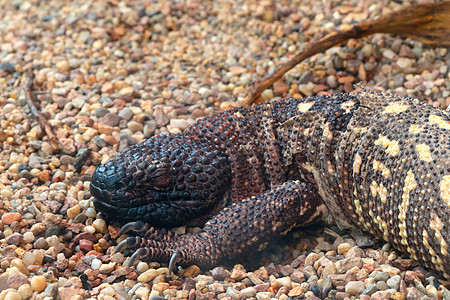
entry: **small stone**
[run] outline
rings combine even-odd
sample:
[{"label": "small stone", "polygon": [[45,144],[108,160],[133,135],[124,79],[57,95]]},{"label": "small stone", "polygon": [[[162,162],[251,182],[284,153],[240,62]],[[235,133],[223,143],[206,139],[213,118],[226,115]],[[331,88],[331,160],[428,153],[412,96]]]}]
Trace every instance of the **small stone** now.
[{"label": "small stone", "polygon": [[197,276],[200,272],[200,271],[199,267],[195,265],[192,265],[190,266],[184,270],[183,275],[184,276],[193,278],[193,277]]},{"label": "small stone", "polygon": [[20,213],[14,212],[10,212],[12,213],[7,213],[3,214],[2,218],[1,219],[3,224],[7,225],[11,225],[12,223],[16,221],[18,222],[22,220],[22,216]]},{"label": "small stone", "polygon": [[255,297],[255,296],[257,292],[255,288],[253,287],[247,287],[249,288],[245,288],[240,291],[241,292],[243,297],[248,298],[250,298]]},{"label": "small stone", "polygon": [[414,59],[404,58],[405,57],[401,57],[396,60],[397,67],[398,66],[401,70],[406,71],[408,71],[410,67],[411,68],[415,61]]},{"label": "small stone", "polygon": [[122,119],[119,115],[112,113],[107,113],[106,115],[102,117],[99,121],[100,124],[107,125],[113,127],[118,126],[121,119]]},{"label": "small stone", "polygon": [[33,289],[31,288],[30,284],[23,284],[25,285],[21,285],[18,289],[18,292],[20,295],[22,299],[27,299],[31,297],[33,293]]},{"label": "small stone", "polygon": [[67,217],[71,219],[75,218],[80,212],[80,207],[78,204],[74,206],[73,207],[68,209],[67,212]]},{"label": "small stone", "polygon": [[352,245],[348,243],[343,243],[339,245],[338,244],[337,252],[338,250],[338,254],[345,255],[352,247]]},{"label": "small stone", "polygon": [[82,250],[86,252],[88,252],[92,250],[93,246],[93,242],[85,239],[83,239],[79,241],[80,250]]},{"label": "small stone", "polygon": [[109,274],[115,269],[116,263],[114,262],[112,262],[108,264],[102,264],[99,269],[100,272],[104,274]]},{"label": "small stone", "polygon": [[91,263],[91,268],[95,270],[99,269],[100,268],[102,264],[101,260],[100,260],[96,258],[94,258]]},{"label": "small stone", "polygon": [[186,129],[189,125],[188,121],[184,119],[171,119],[170,122],[170,126],[174,128],[178,128],[178,129],[182,130]]},{"label": "small stone", "polygon": [[289,90],[289,86],[283,82],[279,81],[276,81],[273,85],[273,90],[275,95],[280,96],[284,96]]},{"label": "small stone", "polygon": [[289,291],[288,296],[291,297],[295,297],[299,296],[303,294],[303,292],[300,286],[297,286],[295,287],[291,290]]},{"label": "small stone", "polygon": [[6,240],[7,244],[17,246],[21,243],[23,239],[23,235],[18,233],[14,233],[6,237]]},{"label": "small stone", "polygon": [[6,300],[22,300],[21,295],[17,292],[12,290],[8,292],[7,293],[4,297],[3,299]]},{"label": "small stone", "polygon": [[8,284],[10,288],[18,289],[21,285],[29,283],[27,277],[19,274],[13,274],[8,277]]},{"label": "small stone", "polygon": [[213,293],[217,294],[225,292],[224,286],[222,284],[218,283],[214,283],[208,286],[209,291],[213,292]]},{"label": "small stone", "polygon": [[68,61],[67,60],[64,60],[57,62],[56,65],[55,65],[58,70],[58,71],[62,72],[66,72],[70,71],[70,65]]},{"label": "small stone", "polygon": [[256,299],[259,300],[270,300],[272,298],[273,294],[274,293],[266,292],[258,292],[256,295]]},{"label": "small stone", "polygon": [[389,49],[385,49],[382,54],[385,58],[392,60],[396,55],[394,51],[393,53],[393,51]]},{"label": "small stone", "polygon": [[34,290],[32,291],[41,292],[45,289],[47,285],[46,280],[44,276],[33,276],[30,281],[31,288]]},{"label": "small stone", "polygon": [[160,291],[164,291],[168,289],[169,289],[170,286],[169,283],[164,282],[160,282],[158,283],[153,285],[153,289]]},{"label": "small stone", "polygon": [[314,263],[319,257],[317,253],[316,253],[313,252],[309,254],[306,258],[305,262],[305,266],[312,266]]},{"label": "small stone", "polygon": [[287,277],[278,278],[274,281],[277,283],[281,286],[285,286],[289,288],[290,290],[292,287],[292,282],[290,277],[286,276]]},{"label": "small stone", "polygon": [[375,281],[386,281],[390,278],[389,274],[388,274],[384,272],[380,272],[376,273],[374,277],[373,277]]},{"label": "small stone", "polygon": [[158,127],[167,125],[168,124],[170,120],[164,112],[164,110],[162,106],[156,106],[154,110],[153,116],[155,119],[156,124]]},{"label": "small stone", "polygon": [[[226,279],[228,275],[226,271],[223,267],[216,267],[212,270],[211,274],[214,279],[218,281],[222,281]],[[253,272],[252,274],[254,275]],[[254,284],[256,284],[255,282]]]},{"label": "small stone", "polygon": [[334,262],[330,261],[328,261],[325,265],[322,272],[322,276],[326,278],[327,276],[331,275],[336,274],[336,270]]},{"label": "small stone", "polygon": [[137,281],[143,283],[148,282],[154,279],[158,274],[156,270],[154,269],[150,269],[138,276]]},{"label": "small stone", "polygon": [[351,295],[357,296],[361,294],[365,289],[365,287],[364,282],[358,281],[351,281],[347,283],[345,287],[345,292]]},{"label": "small stone", "polygon": [[427,285],[426,288],[426,292],[428,296],[433,298],[438,296],[438,292],[436,288],[432,285]]},{"label": "small stone", "polygon": [[363,264],[362,259],[359,257],[349,257],[342,260],[336,262],[335,264],[337,271],[338,274],[342,274],[355,267],[361,268]]},{"label": "small stone", "polygon": [[399,289],[401,279],[400,275],[396,275],[390,278],[386,281],[387,285],[391,288],[397,290]]},{"label": "small stone", "polygon": [[242,298],[242,296],[243,296],[241,292],[232,287],[228,287],[226,293],[230,298],[231,296],[231,299],[233,299],[237,300]]},{"label": "small stone", "polygon": [[386,283],[385,281],[378,281],[376,284],[376,288],[381,291],[387,290],[389,287]]},{"label": "small stone", "polygon": [[133,112],[130,108],[126,107],[124,108],[120,111],[118,115],[123,118],[123,119],[127,121],[131,120],[131,119],[133,116]]}]

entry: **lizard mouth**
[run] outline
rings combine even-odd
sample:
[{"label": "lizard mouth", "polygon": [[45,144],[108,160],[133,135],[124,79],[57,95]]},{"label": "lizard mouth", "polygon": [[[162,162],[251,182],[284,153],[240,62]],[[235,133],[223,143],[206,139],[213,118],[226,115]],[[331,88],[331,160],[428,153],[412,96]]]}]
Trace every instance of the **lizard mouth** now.
[{"label": "lizard mouth", "polygon": [[[90,186],[90,190],[95,199],[93,201],[96,210],[101,212],[109,219],[115,220],[121,223],[127,223],[133,221],[140,220],[155,226],[173,227],[182,225],[191,220],[197,219],[201,215],[207,213],[217,200],[212,198],[208,191],[202,191],[200,187],[189,186],[192,188],[184,190],[159,190],[154,185],[153,189],[129,188],[125,188],[122,181],[112,177],[106,178],[99,167],[99,172],[94,173]],[[167,181],[162,175],[160,182]]]}]

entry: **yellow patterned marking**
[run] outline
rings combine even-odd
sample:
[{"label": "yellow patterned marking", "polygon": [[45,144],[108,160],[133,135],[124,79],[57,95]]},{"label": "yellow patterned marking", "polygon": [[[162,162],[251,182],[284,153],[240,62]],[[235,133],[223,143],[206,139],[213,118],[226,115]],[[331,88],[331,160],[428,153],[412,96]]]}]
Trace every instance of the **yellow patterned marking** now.
[{"label": "yellow patterned marking", "polygon": [[449,206],[450,206],[450,175],[447,175],[443,177],[440,183],[440,190],[441,194],[440,196],[443,201]]},{"label": "yellow patterned marking", "polygon": [[298,111],[304,113],[308,111],[309,111],[309,109],[316,103],[314,102],[304,102],[297,105],[297,107]]},{"label": "yellow patterned marking", "polygon": [[341,108],[347,113],[351,112],[351,110],[354,106],[356,102],[354,101],[347,101],[341,104]]},{"label": "yellow patterned marking", "polygon": [[446,241],[443,237],[441,233],[441,232],[443,228],[443,223],[442,221],[435,212],[432,212],[431,215],[430,228],[435,231],[435,236],[441,247],[440,252],[445,256],[449,255],[448,254],[448,245]]},{"label": "yellow patterned marking", "polygon": [[381,171],[383,177],[385,178],[389,178],[391,177],[391,173],[390,171],[382,162],[375,159],[373,161],[373,168],[374,172]]},{"label": "yellow patterned marking", "polygon": [[385,149],[386,147],[385,152],[393,156],[399,155],[400,149],[398,141],[389,140],[387,137],[380,134],[378,139],[375,141],[375,145],[382,145]]},{"label": "yellow patterned marking", "polygon": [[370,187],[371,192],[373,197],[376,197],[377,195],[378,190],[378,186],[376,181],[372,181]]},{"label": "yellow patterned marking", "polygon": [[386,203],[387,197],[387,192],[388,194],[386,187],[384,187],[383,183],[380,183],[379,187],[378,192],[380,196],[380,198],[382,202],[382,203]]},{"label": "yellow patterned marking", "polygon": [[239,118],[243,118],[243,116],[239,111],[235,113],[234,112],[234,116],[238,117]]},{"label": "yellow patterned marking", "polygon": [[402,104],[398,103],[392,103],[385,107],[383,113],[387,113],[396,114],[406,111],[409,107],[409,105]]},{"label": "yellow patterned marking", "polygon": [[434,115],[430,115],[429,119],[430,123],[435,124],[436,124],[441,128],[450,130],[450,122],[443,119],[443,117]]},{"label": "yellow patterned marking", "polygon": [[378,221],[376,222],[379,228],[383,233],[383,236],[385,240],[388,240],[389,238],[389,232],[387,223],[379,216],[377,216],[376,220]]},{"label": "yellow patterned marking", "polygon": [[433,260],[436,254],[435,252],[430,245],[428,240],[429,238],[428,231],[427,233],[426,229],[423,229],[423,233],[422,231],[423,237],[423,243],[425,247],[429,252],[429,254],[432,256]]},{"label": "yellow patterned marking", "polygon": [[353,130],[354,133],[359,134],[357,133],[362,133],[367,132],[367,127],[354,127]]},{"label": "yellow patterned marking", "polygon": [[430,151],[430,147],[424,144],[417,144],[415,148],[418,153],[420,161],[421,160],[430,163],[432,160],[432,156]]},{"label": "yellow patterned marking", "polygon": [[360,170],[360,167],[362,163],[362,157],[358,154],[356,154],[353,165],[353,173],[355,174],[359,174]]},{"label": "yellow patterned marking", "polygon": [[409,170],[405,179],[405,183],[403,189],[402,202],[399,206],[399,217],[400,222],[399,227],[400,231],[399,234],[401,237],[401,244],[409,247],[407,239],[406,222],[406,216],[409,208],[410,192],[417,187],[417,183],[411,170]]},{"label": "yellow patterned marking", "polygon": [[333,132],[329,130],[329,125],[327,122],[324,126],[323,131],[323,135],[326,139],[331,140],[332,140],[333,136]]},{"label": "yellow patterned marking", "polygon": [[378,185],[376,181],[372,181],[371,186],[370,184],[370,189],[373,197],[375,197],[378,195],[379,195],[382,202],[382,203],[386,203],[387,197],[387,191],[386,187],[384,187],[383,183],[381,183]]},{"label": "yellow patterned marking", "polygon": [[409,127],[409,133],[412,134],[416,134],[422,132],[423,128],[423,126],[422,125],[418,125],[414,124]]}]

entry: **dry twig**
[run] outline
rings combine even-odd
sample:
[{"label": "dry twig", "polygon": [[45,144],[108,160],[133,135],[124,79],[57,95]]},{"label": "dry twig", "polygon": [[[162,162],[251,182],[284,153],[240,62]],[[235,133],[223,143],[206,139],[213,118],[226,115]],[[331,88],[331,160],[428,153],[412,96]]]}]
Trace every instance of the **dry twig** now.
[{"label": "dry twig", "polygon": [[26,102],[30,109],[33,114],[40,125],[44,130],[50,141],[50,143],[54,152],[59,152],[59,147],[57,139],[46,119],[40,112],[33,102],[32,95],[32,90],[34,78],[34,73],[27,73],[25,79],[24,86],[26,98]]}]

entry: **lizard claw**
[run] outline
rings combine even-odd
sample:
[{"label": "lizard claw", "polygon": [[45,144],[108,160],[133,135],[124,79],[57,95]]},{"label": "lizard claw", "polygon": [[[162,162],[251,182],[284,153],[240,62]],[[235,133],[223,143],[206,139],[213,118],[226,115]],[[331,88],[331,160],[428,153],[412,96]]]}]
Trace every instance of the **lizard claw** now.
[{"label": "lizard claw", "polygon": [[130,222],[128,223],[123,226],[120,231],[119,234],[120,235],[131,232],[133,232],[137,235],[142,236],[148,231],[150,226],[148,224],[143,222],[139,220],[140,221]]},{"label": "lizard claw", "polygon": [[128,264],[128,266],[133,266],[137,261],[143,257],[147,256],[148,254],[148,252],[146,248],[139,248],[130,258]]},{"label": "lizard claw", "polygon": [[137,237],[128,237],[117,245],[113,253],[114,254],[120,253],[124,250],[133,246],[139,243],[138,239],[140,239]]},{"label": "lizard claw", "polygon": [[172,271],[175,266],[176,263],[180,260],[181,252],[181,251],[177,249],[177,250],[174,251],[169,261],[168,270],[169,268],[169,276],[171,276]]}]

